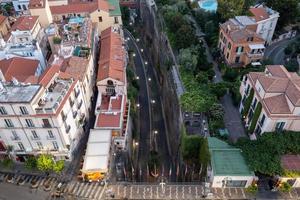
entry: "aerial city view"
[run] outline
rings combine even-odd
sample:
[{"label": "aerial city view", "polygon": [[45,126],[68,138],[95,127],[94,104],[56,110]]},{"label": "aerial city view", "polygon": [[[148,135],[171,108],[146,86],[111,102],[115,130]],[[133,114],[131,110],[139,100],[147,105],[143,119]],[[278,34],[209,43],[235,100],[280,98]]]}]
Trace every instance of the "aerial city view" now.
[{"label": "aerial city view", "polygon": [[0,200],[51,200],[58,199],[73,200],[128,199],[185,200],[206,199],[223,200],[249,200],[300,199],[300,0],[0,0]]}]

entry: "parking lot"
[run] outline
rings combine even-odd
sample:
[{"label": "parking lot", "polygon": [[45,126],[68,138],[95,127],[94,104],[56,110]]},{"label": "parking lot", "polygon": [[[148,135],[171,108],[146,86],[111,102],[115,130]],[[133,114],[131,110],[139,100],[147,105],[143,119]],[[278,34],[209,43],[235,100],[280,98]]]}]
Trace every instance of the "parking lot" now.
[{"label": "parking lot", "polygon": [[206,116],[202,113],[190,112],[184,112],[183,114],[184,118],[184,122],[186,129],[188,135],[197,135],[202,136],[204,137],[209,135],[207,120]]}]

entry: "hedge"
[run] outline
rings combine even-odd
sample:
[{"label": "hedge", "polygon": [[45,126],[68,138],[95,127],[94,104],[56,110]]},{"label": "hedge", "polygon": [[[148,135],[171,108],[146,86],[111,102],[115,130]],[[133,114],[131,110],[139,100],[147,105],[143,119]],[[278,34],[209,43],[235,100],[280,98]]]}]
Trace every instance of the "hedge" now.
[{"label": "hedge", "polygon": [[245,115],[245,118],[248,114],[251,104],[252,101],[254,96],[254,90],[255,89],[251,88],[249,96],[247,97],[245,101],[244,106],[242,113],[243,118]]},{"label": "hedge", "polygon": [[249,130],[250,133],[252,134],[255,128],[259,117],[262,109],[262,106],[260,102],[257,104],[257,105],[256,109],[255,109],[253,117]]}]

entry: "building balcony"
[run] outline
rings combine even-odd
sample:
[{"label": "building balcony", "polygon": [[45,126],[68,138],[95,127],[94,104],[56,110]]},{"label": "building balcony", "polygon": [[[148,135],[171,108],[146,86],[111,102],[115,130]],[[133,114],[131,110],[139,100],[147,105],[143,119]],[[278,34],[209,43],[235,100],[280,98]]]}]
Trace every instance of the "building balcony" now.
[{"label": "building balcony", "polygon": [[247,53],[247,57],[252,58],[262,58],[264,55],[263,51],[262,53]]},{"label": "building balcony", "polygon": [[47,138],[47,140],[56,140],[56,137],[55,136],[51,137],[48,135]]},{"label": "building balcony", "polygon": [[35,137],[31,136],[31,140],[40,140],[40,137]]},{"label": "building balcony", "polygon": [[42,127],[45,128],[52,128],[51,124],[43,124]]},{"label": "building balcony", "polygon": [[15,138],[15,136],[11,136],[11,140],[16,141],[22,140],[19,138],[21,137],[16,136]]}]

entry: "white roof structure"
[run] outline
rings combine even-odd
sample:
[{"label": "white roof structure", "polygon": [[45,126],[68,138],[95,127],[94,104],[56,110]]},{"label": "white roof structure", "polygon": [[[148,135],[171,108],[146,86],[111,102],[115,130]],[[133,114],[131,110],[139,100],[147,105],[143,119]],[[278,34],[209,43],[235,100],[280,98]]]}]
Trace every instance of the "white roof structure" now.
[{"label": "white roof structure", "polygon": [[265,49],[265,46],[262,44],[249,44],[249,48],[252,49]]},{"label": "white roof structure", "polygon": [[99,171],[106,172],[108,168],[109,155],[111,142],[111,130],[101,130],[91,129],[87,145],[87,147],[82,170],[84,172],[95,171]]}]

